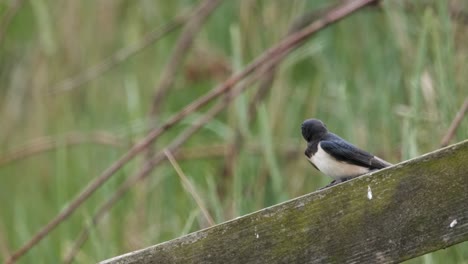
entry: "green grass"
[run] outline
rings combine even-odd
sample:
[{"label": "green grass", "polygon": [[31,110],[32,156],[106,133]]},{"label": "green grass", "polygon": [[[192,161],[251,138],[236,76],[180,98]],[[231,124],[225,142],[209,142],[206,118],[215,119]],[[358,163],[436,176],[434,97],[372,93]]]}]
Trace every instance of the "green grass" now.
[{"label": "green grass", "polygon": [[[452,17],[444,1],[412,1],[411,9],[401,1],[383,1],[383,9],[369,8],[321,32],[288,57],[277,72],[273,87],[257,109],[254,122],[247,122],[247,108],[256,88],[252,87],[185,144],[184,148],[212,147],[233,144],[236,133],[241,133],[243,142],[231,176],[223,177],[224,156],[178,161],[199,192],[214,218],[218,223],[315,190],[331,181],[312,168],[302,155],[305,144],[300,134],[300,125],[304,119],[314,117],[322,119],[332,131],[393,163],[435,150],[467,94],[468,73],[468,25]],[[95,64],[121,48],[137,42],[147,32],[167,23],[199,1],[173,1],[26,1],[13,19],[0,46],[0,153],[4,155],[36,138],[48,136],[59,140],[71,132],[105,131],[118,137],[125,148],[86,143],[71,147],[63,146],[0,167],[0,255],[16,250],[63,208],[88,183],[125,152],[129,145],[145,135],[148,113],[154,89],[179,33],[171,34],[91,82],[72,91],[52,95],[48,92],[59,82]],[[242,1],[224,2],[210,18],[196,39],[195,47],[164,103],[160,119],[164,120],[217,84],[223,78],[213,72],[213,63],[220,62],[237,71],[285,35],[290,24],[305,11],[326,6],[328,1]],[[95,229],[77,257],[77,263],[94,262],[196,231],[206,224],[197,206],[183,187],[174,169],[166,163],[153,171],[150,177],[133,188]],[[56,263],[64,256],[84,224],[89,221],[95,210],[128,177],[141,167],[142,158],[138,158],[123,168],[67,220],[22,259],[20,263]],[[468,263],[466,243],[412,260],[407,263]],[[156,144],[163,147],[207,108],[204,108],[173,128]],[[468,121],[458,128],[454,142],[468,138]],[[186,73],[194,67],[202,70],[197,79]],[[0,17],[4,17],[8,4],[1,3]],[[459,3],[461,11],[468,12],[468,5]],[[285,151],[293,149],[297,153],[288,156]]]}]

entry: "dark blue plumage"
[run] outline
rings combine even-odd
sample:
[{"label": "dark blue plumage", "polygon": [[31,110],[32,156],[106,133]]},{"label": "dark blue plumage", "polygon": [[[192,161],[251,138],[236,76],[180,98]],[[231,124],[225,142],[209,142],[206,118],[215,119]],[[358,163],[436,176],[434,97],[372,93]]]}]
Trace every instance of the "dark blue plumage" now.
[{"label": "dark blue plumage", "polygon": [[345,140],[334,134],[329,132],[323,122],[317,119],[310,119],[303,122],[302,127],[302,134],[307,143],[305,154],[311,163],[319,170],[323,173],[334,178],[335,180],[340,181],[366,173],[370,171],[377,170],[390,166],[391,164],[365,151],[358,148]]}]

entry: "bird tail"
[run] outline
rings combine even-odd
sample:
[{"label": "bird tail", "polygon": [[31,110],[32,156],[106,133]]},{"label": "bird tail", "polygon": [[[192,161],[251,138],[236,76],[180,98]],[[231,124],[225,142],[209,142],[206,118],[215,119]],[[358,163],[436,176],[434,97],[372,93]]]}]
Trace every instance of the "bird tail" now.
[{"label": "bird tail", "polygon": [[375,159],[387,167],[392,166],[393,164],[386,161],[376,156],[374,156]]}]

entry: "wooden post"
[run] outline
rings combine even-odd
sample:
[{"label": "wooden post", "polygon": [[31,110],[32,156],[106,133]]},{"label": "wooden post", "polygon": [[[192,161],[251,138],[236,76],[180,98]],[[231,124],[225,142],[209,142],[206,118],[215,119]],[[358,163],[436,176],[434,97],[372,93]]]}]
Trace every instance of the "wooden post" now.
[{"label": "wooden post", "polygon": [[111,264],[124,263],[396,263],[468,240],[468,139],[460,143],[326,189],[318,191],[200,231],[166,242],[101,262]]}]

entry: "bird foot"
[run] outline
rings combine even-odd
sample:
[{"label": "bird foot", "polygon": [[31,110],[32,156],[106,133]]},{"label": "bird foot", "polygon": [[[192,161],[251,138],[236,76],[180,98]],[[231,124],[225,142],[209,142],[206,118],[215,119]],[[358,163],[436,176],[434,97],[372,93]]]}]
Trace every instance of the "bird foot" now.
[{"label": "bird foot", "polygon": [[318,190],[322,190],[337,184],[341,182],[341,181],[334,180],[325,186],[318,189]]},{"label": "bird foot", "polygon": [[318,189],[321,190],[335,185],[346,181],[351,179],[355,177],[344,177],[338,180],[334,180],[327,185],[321,188]]}]

